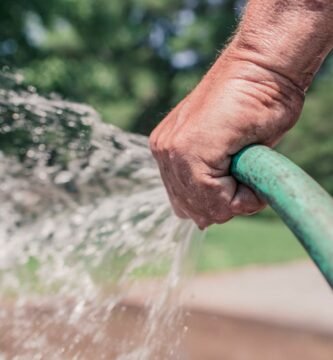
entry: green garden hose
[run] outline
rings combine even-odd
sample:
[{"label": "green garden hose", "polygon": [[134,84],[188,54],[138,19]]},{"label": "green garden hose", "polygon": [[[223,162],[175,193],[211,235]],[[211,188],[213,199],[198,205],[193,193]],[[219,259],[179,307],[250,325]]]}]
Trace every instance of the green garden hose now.
[{"label": "green garden hose", "polygon": [[329,194],[317,183],[301,169],[285,157],[267,147],[259,145],[254,145],[244,149],[234,156],[231,168],[233,175],[241,182],[252,188],[266,200],[296,236],[320,270],[333,289],[333,201]]}]

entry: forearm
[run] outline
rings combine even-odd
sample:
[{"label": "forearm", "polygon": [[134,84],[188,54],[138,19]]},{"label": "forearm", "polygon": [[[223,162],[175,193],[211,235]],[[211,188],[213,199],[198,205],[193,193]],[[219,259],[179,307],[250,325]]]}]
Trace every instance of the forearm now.
[{"label": "forearm", "polygon": [[159,165],[172,205],[179,216],[192,218],[202,229],[213,223],[222,223],[237,215],[254,213],[262,208],[262,202],[250,189],[236,182],[229,172],[231,157],[245,146],[256,143],[274,146],[281,138],[296,122],[301,112],[304,100],[304,93],[322,62],[333,46],[333,0],[250,0],[239,29],[232,41],[195,89],[170,113],[154,131],[150,138],[150,146]]},{"label": "forearm", "polygon": [[302,90],[306,90],[310,84],[316,72],[325,58],[333,47],[333,0],[249,0],[244,16],[238,31],[229,47],[225,52],[225,56],[238,60],[251,62],[285,77]]}]

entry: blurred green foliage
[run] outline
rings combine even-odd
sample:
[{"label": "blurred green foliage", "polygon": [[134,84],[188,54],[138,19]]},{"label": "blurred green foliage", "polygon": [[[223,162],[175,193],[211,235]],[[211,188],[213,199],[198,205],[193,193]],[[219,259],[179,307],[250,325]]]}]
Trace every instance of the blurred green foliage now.
[{"label": "blurred green foliage", "polygon": [[295,127],[285,138],[279,146],[279,150],[285,154],[313,176],[327,190],[333,195],[333,66],[324,73],[324,75],[320,75],[307,98],[301,118]]},{"label": "blurred green foliage", "polygon": [[196,84],[234,29],[236,22],[236,1],[202,0],[48,0],[2,0],[0,4],[0,60],[18,68],[23,72],[27,83],[37,86],[39,91],[50,92],[55,91],[70,99],[89,103],[102,113],[104,119],[121,127],[147,134],[171,107],[175,104]]},{"label": "blurred green foliage", "polygon": [[[104,119],[126,129],[147,134],[180,99],[193,88],[207,69],[236,27],[238,15],[243,1],[238,0],[48,0],[1,0],[0,5],[0,64],[9,66],[12,71],[18,70],[24,74],[27,84],[33,84],[42,92],[56,92],[69,99],[88,103],[100,111]],[[333,61],[329,59],[308,96],[302,119],[278,148],[312,175],[333,194],[333,120]]]}]

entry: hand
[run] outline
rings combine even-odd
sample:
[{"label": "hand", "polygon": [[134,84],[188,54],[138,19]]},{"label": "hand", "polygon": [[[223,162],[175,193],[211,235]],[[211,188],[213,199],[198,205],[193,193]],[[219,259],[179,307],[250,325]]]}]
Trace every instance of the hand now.
[{"label": "hand", "polygon": [[221,57],[195,89],[159,124],[150,136],[150,146],[158,165],[172,205],[176,214],[180,217],[193,219],[201,229],[215,223],[224,223],[236,215],[245,215],[257,212],[265,206],[264,202],[249,188],[237,182],[229,173],[231,157],[245,146],[251,144],[263,144],[272,147],[280,140],[284,133],[294,125],[300,114],[303,105],[304,93],[285,77],[251,62],[232,58],[226,54]]}]

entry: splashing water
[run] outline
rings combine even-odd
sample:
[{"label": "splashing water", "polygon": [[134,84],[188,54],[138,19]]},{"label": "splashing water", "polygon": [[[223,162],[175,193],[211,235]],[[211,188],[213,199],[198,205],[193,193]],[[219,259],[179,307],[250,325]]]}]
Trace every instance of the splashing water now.
[{"label": "splashing water", "polygon": [[[172,300],[181,279],[182,266],[194,229],[191,223],[182,221],[173,216],[156,168],[153,162],[144,137],[125,133],[101,121],[96,112],[87,106],[66,102],[56,97],[44,98],[38,95],[33,88],[23,89],[17,76],[1,74],[0,79],[6,88],[0,90],[0,287],[1,291],[0,330],[0,357],[11,359],[107,359],[131,360],[178,359],[182,357],[176,344],[165,350],[167,332],[179,322],[180,316]],[[141,309],[126,306],[123,302],[132,283],[145,273],[164,273],[169,270],[157,298],[148,307],[148,314],[143,317]],[[132,335],[135,328],[138,334]]]}]

